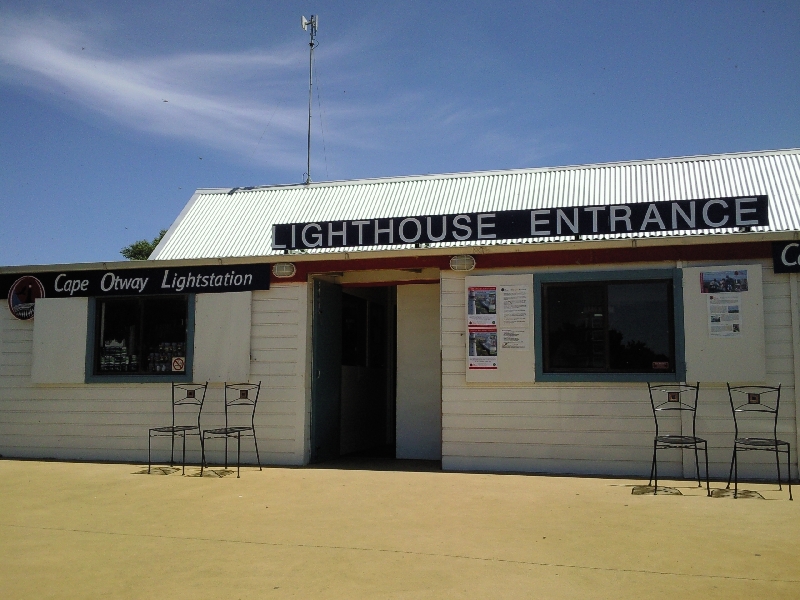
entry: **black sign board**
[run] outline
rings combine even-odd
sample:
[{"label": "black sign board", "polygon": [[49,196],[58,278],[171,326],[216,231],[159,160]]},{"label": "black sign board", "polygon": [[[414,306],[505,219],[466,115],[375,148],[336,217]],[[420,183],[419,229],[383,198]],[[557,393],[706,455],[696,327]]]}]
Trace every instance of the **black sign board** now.
[{"label": "black sign board", "polygon": [[201,293],[219,293],[270,289],[270,264],[255,265],[223,265],[211,266],[146,268],[39,272],[0,275],[0,294],[8,299],[9,308],[17,318],[27,319],[33,317],[33,306],[35,299],[41,297],[56,298],[96,296],[147,295]]},{"label": "black sign board", "polygon": [[764,226],[769,225],[768,198],[765,194],[753,196],[626,204],[452,214],[443,215],[285,224],[273,225],[273,249],[301,249],[437,243],[446,242],[513,239],[534,239],[558,236],[573,236],[687,230],[685,231],[741,227]]},{"label": "black sign board", "polygon": [[772,246],[773,262],[774,273],[787,273],[800,272],[800,242],[792,241],[785,241],[781,242],[773,242]]}]

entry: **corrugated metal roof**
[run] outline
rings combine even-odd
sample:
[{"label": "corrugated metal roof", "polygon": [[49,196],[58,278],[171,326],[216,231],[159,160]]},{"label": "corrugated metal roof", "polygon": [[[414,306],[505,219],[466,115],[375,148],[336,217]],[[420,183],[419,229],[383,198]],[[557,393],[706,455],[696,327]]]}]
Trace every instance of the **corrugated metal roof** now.
[{"label": "corrugated metal roof", "polygon": [[[770,225],[754,231],[800,231],[800,149],[701,156],[562,167],[401,177],[248,188],[197,190],[150,258],[154,260],[284,255],[271,249],[272,224],[399,217],[417,215],[601,205],[710,198],[764,194],[770,197]],[[631,237],[680,236],[730,232],[734,230],[640,233],[586,236],[582,239],[611,239]],[[481,242],[481,244],[552,243],[569,238],[551,238]],[[318,249],[311,252],[386,250],[403,246],[374,246],[367,248]],[[442,246],[474,245],[478,242],[438,244]]]}]

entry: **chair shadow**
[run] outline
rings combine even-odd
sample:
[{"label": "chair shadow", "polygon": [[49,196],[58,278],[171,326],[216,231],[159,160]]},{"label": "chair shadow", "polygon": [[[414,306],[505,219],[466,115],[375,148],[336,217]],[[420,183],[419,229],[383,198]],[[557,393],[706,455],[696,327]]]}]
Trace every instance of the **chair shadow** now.
[{"label": "chair shadow", "polygon": [[158,466],[152,466],[149,473],[146,467],[141,470],[133,472],[133,474],[144,475],[170,475],[180,471],[180,467]]},{"label": "chair shadow", "polygon": [[[654,486],[650,485],[634,485],[631,490],[632,495],[653,495],[656,490]],[[678,488],[663,486],[658,486],[657,491],[659,495],[664,495],[683,496],[682,492]]]},{"label": "chair shadow", "polygon": [[[759,492],[750,490],[739,489],[737,495],[737,499],[765,499]],[[712,498],[734,498],[734,489],[722,488],[712,490]]]},{"label": "chair shadow", "polygon": [[187,468],[186,477],[206,477],[221,478],[236,474],[236,470],[230,469],[217,469],[205,468],[202,473],[199,467],[189,470]]},{"label": "chair shadow", "polygon": [[[180,467],[160,466],[152,466],[149,473],[146,467],[132,473],[135,475],[171,475],[182,472]],[[235,475],[236,471],[232,469],[214,469],[206,468],[203,472],[202,477],[222,478],[231,475]],[[201,477],[199,466],[191,468],[186,468],[185,477]]]}]

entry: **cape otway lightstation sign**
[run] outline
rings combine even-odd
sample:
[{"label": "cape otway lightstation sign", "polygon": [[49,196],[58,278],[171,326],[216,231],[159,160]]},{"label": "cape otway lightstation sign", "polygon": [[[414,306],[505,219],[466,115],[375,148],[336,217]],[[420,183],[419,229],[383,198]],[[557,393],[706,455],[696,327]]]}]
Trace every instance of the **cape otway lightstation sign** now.
[{"label": "cape otway lightstation sign", "polygon": [[532,239],[561,236],[603,235],[647,232],[709,230],[740,227],[765,226],[769,224],[767,195],[752,196],[575,207],[451,214],[446,215],[330,221],[274,225],[272,247],[276,250],[415,244],[446,242],[513,239]]},{"label": "cape otway lightstation sign", "polygon": [[147,295],[200,293],[219,293],[270,289],[270,265],[229,265],[170,268],[147,268],[38,272],[0,275],[0,294],[8,298],[8,306],[14,316],[21,320],[33,318],[35,299],[43,297],[56,298],[96,296]]}]

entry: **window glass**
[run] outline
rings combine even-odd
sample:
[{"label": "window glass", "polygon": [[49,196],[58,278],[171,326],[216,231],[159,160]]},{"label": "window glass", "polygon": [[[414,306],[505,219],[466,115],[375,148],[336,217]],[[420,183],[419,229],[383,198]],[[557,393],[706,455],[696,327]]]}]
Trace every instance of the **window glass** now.
[{"label": "window glass", "polygon": [[549,283],[543,285],[544,368],[545,372],[628,372],[632,373],[675,372],[672,291],[672,282],[668,280],[566,283]]},{"label": "window glass", "polygon": [[98,299],[96,305],[96,315],[94,369],[94,375],[133,374],[172,374],[172,358],[179,357],[186,358],[188,311],[188,296],[171,296],[170,297],[120,298]]}]

